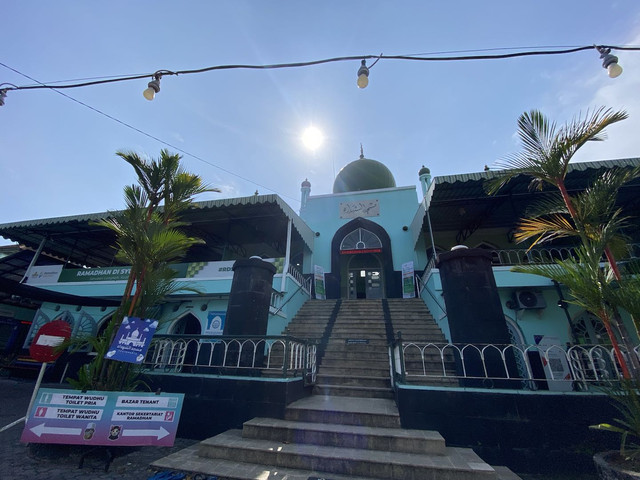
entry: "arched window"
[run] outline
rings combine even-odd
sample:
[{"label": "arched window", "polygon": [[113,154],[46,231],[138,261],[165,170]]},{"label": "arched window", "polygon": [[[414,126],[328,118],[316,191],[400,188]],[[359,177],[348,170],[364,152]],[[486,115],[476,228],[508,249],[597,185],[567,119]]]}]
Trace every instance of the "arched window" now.
[{"label": "arched window", "polygon": [[382,249],[382,243],[378,236],[370,231],[362,228],[358,228],[351,232],[344,237],[340,245],[340,251],[366,250],[377,249]]}]

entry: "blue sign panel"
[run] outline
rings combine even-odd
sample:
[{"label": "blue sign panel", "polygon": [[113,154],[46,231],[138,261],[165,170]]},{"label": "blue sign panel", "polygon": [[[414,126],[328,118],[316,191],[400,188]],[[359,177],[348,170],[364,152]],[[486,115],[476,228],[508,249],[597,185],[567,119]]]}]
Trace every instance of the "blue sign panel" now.
[{"label": "blue sign panel", "polygon": [[206,327],[203,333],[206,335],[223,335],[224,326],[226,315],[226,311],[209,311],[208,314]]},{"label": "blue sign panel", "polygon": [[108,351],[104,357],[108,359],[138,364],[142,363],[158,324],[157,320],[146,319],[142,319],[134,317],[124,317],[121,325]]}]

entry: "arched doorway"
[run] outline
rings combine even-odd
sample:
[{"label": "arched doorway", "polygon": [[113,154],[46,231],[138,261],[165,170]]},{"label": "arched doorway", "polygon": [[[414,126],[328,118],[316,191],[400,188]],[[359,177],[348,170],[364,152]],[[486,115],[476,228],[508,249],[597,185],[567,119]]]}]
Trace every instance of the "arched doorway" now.
[{"label": "arched doorway", "polygon": [[201,325],[200,321],[197,317],[190,313],[188,313],[173,323],[168,333],[172,334],[197,335],[201,335]]},{"label": "arched doorway", "polygon": [[[199,349],[199,339],[186,338],[175,342],[171,351],[170,358],[168,364],[174,366],[176,371],[190,372],[192,368],[196,363]],[[199,319],[191,313],[187,313],[174,322],[169,329],[168,333],[176,335],[201,335],[201,324]]]},{"label": "arched doorway", "polygon": [[[338,229],[332,241],[332,275],[336,285],[334,297],[352,299],[372,299],[394,297],[399,296],[399,292],[395,292],[393,285],[394,274],[390,239],[385,230],[377,224],[364,218],[357,218]],[[400,278],[396,283],[400,286]]]}]

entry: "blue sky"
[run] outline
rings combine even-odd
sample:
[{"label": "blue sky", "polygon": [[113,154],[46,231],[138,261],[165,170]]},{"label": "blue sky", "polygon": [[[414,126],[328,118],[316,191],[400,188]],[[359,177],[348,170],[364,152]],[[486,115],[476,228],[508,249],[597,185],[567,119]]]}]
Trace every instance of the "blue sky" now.
[{"label": "blue sky", "polygon": [[[639,156],[640,106],[640,52],[616,52],[625,71],[618,79],[608,79],[595,50],[551,57],[445,63],[382,60],[371,69],[369,87],[360,91],[355,84],[358,60],[298,69],[262,71],[223,71],[163,78],[160,92],[152,103],[141,97],[148,79],[63,91],[69,96],[202,159],[185,156],[185,166],[224,192],[201,197],[210,199],[276,192],[298,211],[301,182],[308,177],[314,195],[330,193],[335,172],[358,157],[361,142],[366,156],[383,162],[391,169],[399,186],[418,185],[417,171],[424,163],[435,175],[474,172],[517,150],[516,119],[525,110],[539,109],[560,123],[587,109],[602,105],[627,110],[632,118],[611,128],[607,142],[586,146],[576,158],[581,161]],[[640,2],[575,0],[499,1],[255,1],[135,1],[86,2],[60,0],[11,2],[3,6],[0,62],[42,82],[198,68],[212,65],[286,63],[340,56],[374,54],[398,55],[512,47],[573,46],[597,44],[640,45]],[[133,170],[114,154],[119,148],[156,156],[167,146],[50,90],[10,91],[0,112],[0,163],[2,167],[0,223],[113,210],[123,207],[122,187],[135,181]],[[312,153],[304,148],[298,137],[312,123],[327,136],[322,147]],[[0,65],[0,83],[33,84],[30,80]]]}]

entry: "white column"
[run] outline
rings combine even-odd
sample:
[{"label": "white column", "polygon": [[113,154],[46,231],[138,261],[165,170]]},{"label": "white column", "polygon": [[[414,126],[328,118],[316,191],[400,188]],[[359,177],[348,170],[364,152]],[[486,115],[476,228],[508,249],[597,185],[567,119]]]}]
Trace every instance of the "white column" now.
[{"label": "white column", "polygon": [[288,271],[290,263],[291,244],[292,224],[292,219],[289,219],[287,229],[286,251],[281,283],[281,287],[280,291],[284,292],[286,285],[286,278]]}]

